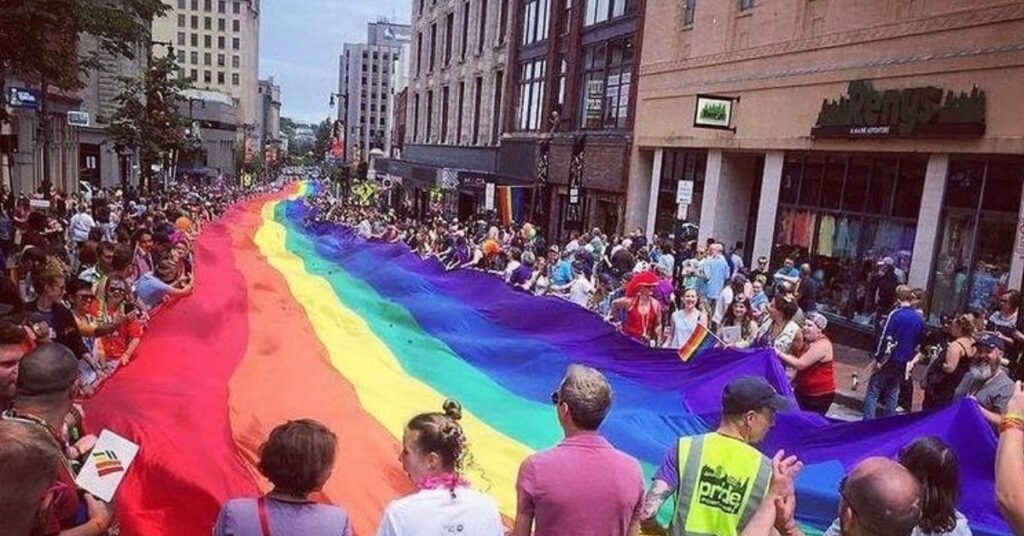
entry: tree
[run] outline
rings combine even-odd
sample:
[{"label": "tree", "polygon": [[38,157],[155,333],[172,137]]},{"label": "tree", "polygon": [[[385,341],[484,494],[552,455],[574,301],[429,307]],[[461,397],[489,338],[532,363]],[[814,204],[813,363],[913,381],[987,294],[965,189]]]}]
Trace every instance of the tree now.
[{"label": "tree", "polygon": [[151,189],[156,172],[152,171],[152,165],[160,163],[166,170],[169,156],[176,151],[180,153],[189,149],[185,134],[188,121],[178,110],[181,92],[191,86],[191,81],[177,76],[177,65],[172,52],[165,56],[153,57],[141,78],[119,77],[123,89],[114,99],[117,109],[111,117],[102,119],[109,124],[109,131],[119,152],[128,148],[138,148],[140,153],[141,189]]},{"label": "tree", "polygon": [[315,139],[313,147],[314,159],[318,161],[323,160],[326,152],[330,150],[332,144],[333,128],[332,122],[329,118],[325,118],[317,127],[315,135]]},{"label": "tree", "polygon": [[[0,21],[0,74],[17,76],[29,82],[52,86],[67,91],[80,89],[83,85],[80,73],[100,68],[100,53],[105,52],[117,57],[133,59],[140,47],[149,48],[151,22],[155,17],[160,16],[170,7],[157,0],[3,0]],[[78,34],[87,34],[97,38],[98,50],[84,56],[79,55],[77,40]],[[0,107],[0,123],[7,120],[4,110]],[[4,81],[0,77],[0,91]]]}]

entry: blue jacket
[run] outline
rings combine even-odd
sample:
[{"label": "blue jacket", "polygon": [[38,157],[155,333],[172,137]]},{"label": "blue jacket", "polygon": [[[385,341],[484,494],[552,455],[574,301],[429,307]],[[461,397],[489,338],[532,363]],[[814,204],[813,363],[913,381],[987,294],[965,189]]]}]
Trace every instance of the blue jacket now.
[{"label": "blue jacket", "polygon": [[921,315],[910,306],[900,306],[893,310],[887,317],[881,338],[879,340],[875,355],[876,359],[882,359],[886,353],[887,346],[892,345],[891,356],[889,362],[905,364],[913,358],[916,352],[925,331],[925,322]]}]

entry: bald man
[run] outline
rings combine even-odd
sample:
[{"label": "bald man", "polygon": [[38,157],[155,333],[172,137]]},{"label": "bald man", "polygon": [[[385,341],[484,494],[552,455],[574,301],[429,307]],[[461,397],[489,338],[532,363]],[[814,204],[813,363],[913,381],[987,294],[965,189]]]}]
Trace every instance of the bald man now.
[{"label": "bald man", "polygon": [[873,457],[862,461],[844,478],[840,485],[841,499],[838,518],[826,532],[824,536],[911,536],[920,519],[922,502],[922,488],[916,478],[900,464],[887,458]]}]

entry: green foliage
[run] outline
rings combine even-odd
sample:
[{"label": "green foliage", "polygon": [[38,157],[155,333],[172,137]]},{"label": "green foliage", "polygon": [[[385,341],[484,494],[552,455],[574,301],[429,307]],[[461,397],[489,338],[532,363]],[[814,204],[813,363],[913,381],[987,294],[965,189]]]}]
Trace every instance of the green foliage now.
[{"label": "green foliage", "polygon": [[[115,56],[131,59],[140,51],[149,49],[151,23],[154,17],[162,15],[168,7],[159,0],[2,0],[0,20],[0,73],[10,73],[32,83],[46,83],[62,90],[72,91],[83,87],[82,74],[100,68],[99,53],[106,52]],[[98,42],[98,50],[80,57],[77,42],[79,33],[93,36]],[[7,119],[0,108],[0,122]]]},{"label": "green foliage", "polygon": [[332,122],[329,118],[325,118],[317,127],[315,135],[313,150],[315,160],[319,161],[323,160],[325,153],[331,148],[333,131],[333,126]]},{"label": "green foliage", "polygon": [[119,151],[135,147],[139,149],[143,186],[150,184],[153,176],[151,165],[160,162],[173,151],[184,151],[188,149],[185,131],[189,121],[178,109],[180,93],[191,86],[191,81],[177,77],[177,64],[172,54],[164,56],[153,57],[147,70],[140,78],[120,77],[121,91],[114,99],[118,109],[110,118],[100,118],[109,125],[109,131]]},{"label": "green foliage", "polygon": [[707,104],[702,108],[700,118],[715,121],[724,121],[727,117],[727,112],[726,105],[722,103],[714,103],[712,104]]}]

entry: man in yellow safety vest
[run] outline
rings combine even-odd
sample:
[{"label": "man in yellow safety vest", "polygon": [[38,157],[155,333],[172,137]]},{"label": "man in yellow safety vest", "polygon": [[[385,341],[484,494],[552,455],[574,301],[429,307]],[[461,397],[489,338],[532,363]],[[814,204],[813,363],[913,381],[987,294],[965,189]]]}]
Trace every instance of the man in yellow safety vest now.
[{"label": "man in yellow safety vest", "polygon": [[722,397],[723,416],[719,428],[713,432],[698,436],[681,438],[670,450],[646,494],[641,518],[645,532],[661,533],[654,519],[666,499],[675,493],[677,506],[668,532],[673,536],[737,536],[750,520],[765,497],[772,477],[772,461],[752,446],[760,442],[774,423],[775,412],[789,407],[789,401],[783,397],[763,378],[743,375],[725,386]]}]

